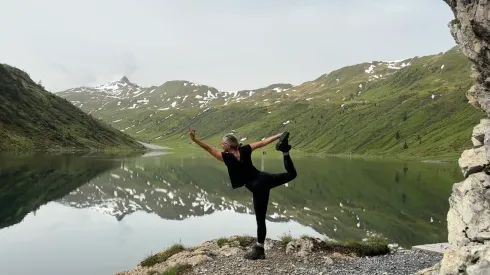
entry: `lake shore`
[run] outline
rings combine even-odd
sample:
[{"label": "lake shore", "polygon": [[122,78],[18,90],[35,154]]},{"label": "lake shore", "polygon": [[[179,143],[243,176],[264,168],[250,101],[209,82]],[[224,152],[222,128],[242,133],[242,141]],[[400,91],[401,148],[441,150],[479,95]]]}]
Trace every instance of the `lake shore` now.
[{"label": "lake shore", "polygon": [[420,270],[432,267],[442,259],[443,254],[418,250],[408,250],[389,245],[380,239],[374,238],[361,241],[340,242],[326,241],[306,236],[295,239],[284,237],[278,240],[267,239],[265,245],[266,259],[253,261],[244,259],[243,256],[253,244],[255,239],[251,237],[233,236],[231,237],[211,240],[196,246],[187,248],[177,244],[148,257],[133,269],[116,273],[116,275],[172,275],[211,274],[400,274],[414,274]]},{"label": "lake shore", "polygon": [[[346,159],[380,160],[389,161],[412,161],[440,163],[452,163],[457,164],[457,162],[460,157],[460,153],[455,152],[437,155],[422,155],[394,154],[385,153],[387,154],[376,154],[366,153],[362,154],[345,152],[346,153],[337,153],[315,152],[308,150],[307,151],[293,147],[292,152],[294,156],[299,158],[312,157],[317,157],[321,158],[330,157],[334,157]],[[153,144],[175,153],[186,155],[191,154],[201,156],[207,156],[208,154],[192,142],[182,142],[160,143],[157,142]],[[273,147],[266,147],[262,148],[253,155],[256,157],[263,152],[267,155],[269,155],[281,157],[282,155]],[[220,150],[222,149],[216,146],[216,149]],[[150,144],[144,144],[147,146]]]}]

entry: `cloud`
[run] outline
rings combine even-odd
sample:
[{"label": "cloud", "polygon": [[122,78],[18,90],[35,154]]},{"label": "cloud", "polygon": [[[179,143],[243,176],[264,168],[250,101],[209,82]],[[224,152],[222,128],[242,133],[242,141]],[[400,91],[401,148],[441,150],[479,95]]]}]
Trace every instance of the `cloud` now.
[{"label": "cloud", "polygon": [[[439,53],[455,45],[447,26],[453,15],[448,6],[442,1],[412,0],[333,1],[317,0],[306,1],[274,0],[266,1],[250,0],[227,1],[223,0],[195,1],[148,0],[144,1],[120,0],[103,0],[70,1],[58,0],[30,1],[3,0],[0,12],[0,31],[2,38],[0,45],[0,60],[25,70],[37,79],[41,79],[48,89],[57,91],[83,85],[95,85],[104,83],[126,75],[131,81],[144,86],[159,85],[168,80],[185,79],[227,90],[252,89],[279,82],[299,84],[346,65],[375,60],[390,60]],[[16,21],[15,28],[10,27]]]}]

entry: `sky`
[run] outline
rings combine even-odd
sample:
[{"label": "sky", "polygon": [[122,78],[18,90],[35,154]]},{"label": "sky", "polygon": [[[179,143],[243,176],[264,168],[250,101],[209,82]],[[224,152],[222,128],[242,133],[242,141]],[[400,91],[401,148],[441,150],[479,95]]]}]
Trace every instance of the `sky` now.
[{"label": "sky", "polygon": [[47,90],[54,92],[81,86],[95,86],[127,76],[132,82],[144,87],[161,84],[170,80],[186,80],[228,91],[260,88],[275,83],[289,83],[297,85],[344,66],[376,60],[383,61],[394,60],[443,52],[456,45],[449,32],[448,23],[454,17],[449,7],[441,0],[305,0],[301,1],[283,0],[108,0],[0,0],[0,61],[26,71],[35,82],[41,81]]}]

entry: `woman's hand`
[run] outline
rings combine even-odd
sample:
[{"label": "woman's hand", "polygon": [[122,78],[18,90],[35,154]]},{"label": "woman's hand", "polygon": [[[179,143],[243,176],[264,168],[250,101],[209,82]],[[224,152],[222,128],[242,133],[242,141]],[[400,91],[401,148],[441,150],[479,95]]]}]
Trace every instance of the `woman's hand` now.
[{"label": "woman's hand", "polygon": [[195,138],[195,134],[196,130],[194,129],[189,128],[188,131],[190,137],[192,141],[193,141],[197,140]]}]

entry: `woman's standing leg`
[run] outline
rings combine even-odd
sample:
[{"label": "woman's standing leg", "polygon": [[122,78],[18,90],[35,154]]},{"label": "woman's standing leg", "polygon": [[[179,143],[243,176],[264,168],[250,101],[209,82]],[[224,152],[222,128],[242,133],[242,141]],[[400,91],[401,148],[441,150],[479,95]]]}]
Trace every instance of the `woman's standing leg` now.
[{"label": "woman's standing leg", "polygon": [[255,193],[253,197],[254,203],[254,209],[256,218],[257,226],[257,245],[262,246],[264,244],[267,232],[266,223],[266,214],[268,206],[269,198],[269,190],[263,190],[263,192],[259,192]]},{"label": "woman's standing leg", "polygon": [[256,220],[257,228],[257,242],[252,248],[252,252],[246,253],[244,257],[251,260],[261,259],[265,259],[265,253],[264,246],[267,232],[266,223],[266,214],[268,206],[270,190],[266,187],[266,178],[269,182],[273,178],[269,176],[262,176],[256,183],[256,187],[253,191],[253,203]]}]

